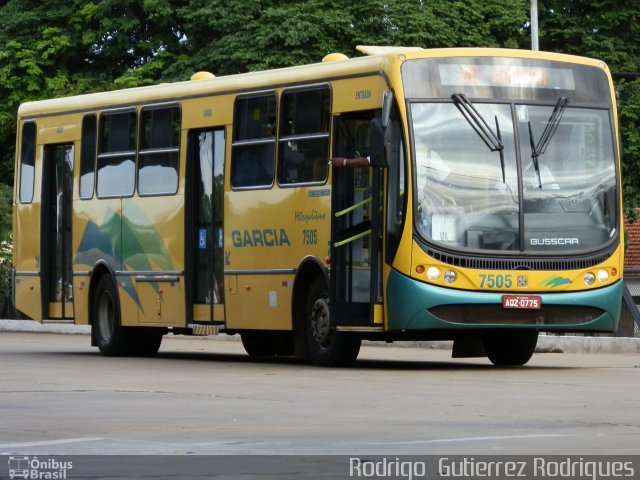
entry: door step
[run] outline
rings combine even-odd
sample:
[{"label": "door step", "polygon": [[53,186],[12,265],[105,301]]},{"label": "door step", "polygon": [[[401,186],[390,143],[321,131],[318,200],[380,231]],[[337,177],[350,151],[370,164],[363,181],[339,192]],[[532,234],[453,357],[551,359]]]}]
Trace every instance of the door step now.
[{"label": "door step", "polygon": [[218,335],[220,331],[221,325],[209,325],[193,324],[189,324],[188,327],[191,331],[191,335],[196,336],[205,336]]},{"label": "door step", "polygon": [[74,319],[43,319],[41,324],[51,324],[55,325],[64,324],[69,324],[73,325],[74,323]]},{"label": "door step", "polygon": [[335,328],[337,331],[348,332],[364,333],[369,332],[383,332],[385,327],[379,326],[381,327],[365,326],[339,326]]}]

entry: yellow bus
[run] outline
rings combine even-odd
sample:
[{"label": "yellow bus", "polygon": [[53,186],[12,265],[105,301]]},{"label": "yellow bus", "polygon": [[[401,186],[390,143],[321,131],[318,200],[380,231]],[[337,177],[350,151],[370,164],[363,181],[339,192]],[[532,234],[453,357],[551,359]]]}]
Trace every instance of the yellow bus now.
[{"label": "yellow bus", "polygon": [[347,364],[356,360],[362,340],[394,341],[424,339],[453,340],[453,356],[487,356],[496,365],[524,365],[534,352],[539,332],[615,332],[621,308],[623,249],[619,144],[615,96],[609,70],[602,61],[553,53],[495,49],[430,49],[362,46],[360,58],[331,54],[317,64],[220,77],[200,71],[190,81],[25,103],[19,108],[14,209],[14,296],[17,310],[37,321],[92,325],[91,342],[105,355],[155,355],[165,334],[239,334],[247,353],[253,356],[297,355],[321,365]]}]

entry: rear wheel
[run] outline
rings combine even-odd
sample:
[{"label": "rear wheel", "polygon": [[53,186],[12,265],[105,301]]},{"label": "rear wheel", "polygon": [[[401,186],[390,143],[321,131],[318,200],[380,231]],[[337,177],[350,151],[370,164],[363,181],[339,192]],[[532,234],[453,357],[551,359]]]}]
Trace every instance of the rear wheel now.
[{"label": "rear wheel", "polygon": [[127,330],[121,326],[120,319],[120,314],[116,288],[110,276],[105,275],[100,278],[96,287],[96,292],[94,297],[92,313],[92,324],[93,334],[97,345],[101,353],[107,356],[118,356],[127,355],[130,350],[130,339]]},{"label": "rear wheel", "polygon": [[313,282],[309,291],[306,312],[306,321],[305,326],[308,346],[311,357],[316,364],[323,366],[339,366],[352,364],[356,359],[360,349],[361,341],[359,337],[338,331],[331,326],[328,288],[323,277],[317,277]]},{"label": "rear wheel", "polygon": [[136,327],[122,327],[116,287],[110,276],[104,275],[98,282],[93,304],[92,319],[93,334],[97,345],[101,353],[107,356],[154,356],[158,352],[163,336],[166,332],[166,328]]},{"label": "rear wheel", "polygon": [[137,327],[128,329],[125,327],[128,336],[129,346],[128,354],[136,356],[147,357],[155,356],[159,350],[163,337],[166,332],[166,328]]},{"label": "rear wheel", "polygon": [[483,340],[485,352],[492,363],[497,366],[520,366],[526,364],[530,359],[534,353],[538,337],[538,332],[529,330],[501,330],[488,333]]}]

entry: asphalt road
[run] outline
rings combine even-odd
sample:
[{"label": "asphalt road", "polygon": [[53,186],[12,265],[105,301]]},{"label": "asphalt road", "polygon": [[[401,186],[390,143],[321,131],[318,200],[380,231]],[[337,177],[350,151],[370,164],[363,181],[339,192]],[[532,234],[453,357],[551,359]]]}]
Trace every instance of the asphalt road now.
[{"label": "asphalt road", "polygon": [[486,359],[450,359],[450,351],[388,347],[364,347],[355,368],[325,369],[292,359],[252,361],[244,353],[239,342],[202,338],[166,337],[157,358],[105,358],[89,345],[88,335],[0,332],[0,455],[187,454],[269,454],[448,455],[519,454],[542,455],[638,454],[640,441],[640,353],[612,354],[537,353],[525,368],[497,369]]}]

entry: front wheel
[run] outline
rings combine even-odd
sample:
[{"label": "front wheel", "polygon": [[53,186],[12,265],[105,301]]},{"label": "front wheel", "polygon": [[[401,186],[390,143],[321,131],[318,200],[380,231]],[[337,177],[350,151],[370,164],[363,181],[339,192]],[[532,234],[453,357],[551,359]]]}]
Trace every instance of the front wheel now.
[{"label": "front wheel", "polygon": [[539,332],[530,330],[499,330],[494,332],[490,332],[484,337],[483,342],[485,352],[492,363],[497,366],[520,366],[526,364],[532,356],[536,347]]},{"label": "front wheel", "polygon": [[259,331],[254,330],[250,331],[244,331],[240,333],[242,343],[245,350],[250,357],[263,357],[286,356],[291,355],[293,350],[292,337],[290,332],[282,331]]},{"label": "front wheel", "polygon": [[331,326],[328,290],[325,280],[321,277],[317,277],[313,282],[309,291],[306,310],[306,320],[305,325],[308,348],[312,359],[319,366],[340,366],[352,364],[356,359],[360,349],[361,341],[359,337],[339,331]]}]

